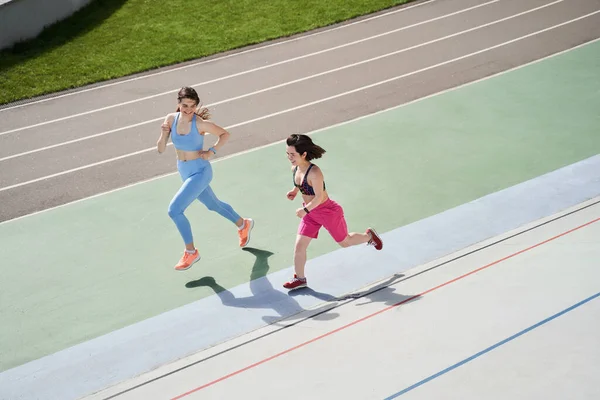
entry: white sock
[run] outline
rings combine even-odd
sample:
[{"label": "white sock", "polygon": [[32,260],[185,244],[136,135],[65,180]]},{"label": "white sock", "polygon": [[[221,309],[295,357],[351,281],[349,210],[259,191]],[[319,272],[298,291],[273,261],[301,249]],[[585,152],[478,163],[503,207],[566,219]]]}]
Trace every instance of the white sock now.
[{"label": "white sock", "polygon": [[185,251],[190,254],[194,254],[196,251],[196,249],[192,250],[188,250],[186,249]]}]

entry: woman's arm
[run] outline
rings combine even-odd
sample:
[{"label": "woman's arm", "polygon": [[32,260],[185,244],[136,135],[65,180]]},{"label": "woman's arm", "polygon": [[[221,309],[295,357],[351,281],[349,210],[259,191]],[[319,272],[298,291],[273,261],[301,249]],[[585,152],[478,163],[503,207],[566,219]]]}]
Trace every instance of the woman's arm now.
[{"label": "woman's arm", "polygon": [[205,121],[201,121],[198,127],[201,132],[205,132],[213,135],[218,136],[217,142],[210,148],[215,150],[215,154],[230,138],[230,133],[223,128],[211,122]]},{"label": "woman's arm", "polygon": [[161,133],[159,138],[157,142],[157,149],[159,154],[164,152],[166,148],[169,137],[170,136],[171,126],[174,120],[173,115],[169,113],[165,119],[165,120],[161,126]]}]

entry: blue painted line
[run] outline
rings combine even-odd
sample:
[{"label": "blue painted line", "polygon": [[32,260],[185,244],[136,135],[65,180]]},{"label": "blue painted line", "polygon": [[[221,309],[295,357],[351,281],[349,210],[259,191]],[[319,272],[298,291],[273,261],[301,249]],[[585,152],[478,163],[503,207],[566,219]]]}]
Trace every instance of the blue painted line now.
[{"label": "blue painted line", "polygon": [[529,327],[495,344],[461,361],[445,369],[422,380],[388,397],[384,400],[388,400],[396,398],[445,374],[473,360],[490,351],[507,343],[528,332],[541,326],[554,319],[571,311],[596,298],[600,296],[600,291],[594,295],[587,298]]}]

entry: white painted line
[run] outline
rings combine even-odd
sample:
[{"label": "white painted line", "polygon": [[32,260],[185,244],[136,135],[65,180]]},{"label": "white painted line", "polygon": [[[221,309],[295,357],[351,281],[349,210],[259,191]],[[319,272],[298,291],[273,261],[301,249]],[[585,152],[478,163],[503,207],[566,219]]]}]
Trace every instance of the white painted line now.
[{"label": "white painted line", "polygon": [[[391,78],[328,97],[301,105],[273,113],[225,127],[225,129],[230,129],[249,124],[269,118],[338,98],[344,96],[371,88],[436,68],[504,46],[571,23],[596,14],[600,12],[600,10],[579,17],[532,33],[494,46],[430,66]],[[144,152],[155,151],[156,147],[153,147],[126,154],[68,170],[1,188],[0,192],[23,186],[37,182],[89,168],[119,160],[127,157],[144,153]],[[172,146],[172,143],[167,144]]]},{"label": "white painted line", "polygon": [[309,38],[349,27],[402,12],[437,1],[438,0],[428,0],[420,3],[405,7],[382,14],[322,31],[309,34],[275,43],[270,44],[215,58],[209,60],[205,60],[175,68],[170,70],[147,74],[143,76],[97,86],[82,90],[52,97],[53,98],[42,99],[1,109],[0,112],[28,106],[79,94],[100,89],[134,81],[174,72],[184,69],[194,67],[200,65],[214,62],[269,48]]},{"label": "white painted line", "polygon": [[[597,202],[600,186],[594,176],[599,164],[599,155],[534,178],[407,225],[382,233],[387,243],[402,243],[404,246],[389,246],[387,255],[377,263],[378,268],[361,268],[365,262],[373,262],[375,256],[365,247],[358,246],[348,249],[339,249],[310,260],[309,265],[316,270],[321,266],[328,265],[334,268],[315,277],[315,284],[335,296],[356,292],[368,282],[380,281],[400,272],[411,276],[485,248],[520,232],[538,229],[542,223],[555,220],[569,213],[593,213],[594,209],[582,209]],[[104,399],[134,385],[159,377],[200,358],[204,358],[241,342],[244,332],[256,332],[267,324],[261,318],[265,311],[257,308],[224,307],[216,294],[201,299],[10,369],[0,374],[0,384],[10,398],[24,397],[29,398],[80,398],[88,393],[95,393],[91,397]],[[238,338],[227,342],[210,326],[224,319],[239,319],[240,323],[228,331],[229,336]],[[291,273],[291,266],[260,278],[279,292],[280,285]],[[312,296],[299,296],[294,299],[303,310],[314,310],[322,300]],[[329,284],[331,277],[341,272],[343,268],[353,270],[351,279],[333,288]],[[254,295],[246,283],[227,289],[238,299]],[[143,357],[151,343],[160,343],[171,338],[177,333],[179,340],[156,349],[151,357]],[[491,215],[501,215],[503,218],[493,218],[487,227],[477,222]],[[290,307],[279,313],[284,319],[298,312]],[[522,203],[522,209],[515,213],[512,205],[516,202]],[[469,229],[453,230],[458,222],[465,226]],[[567,223],[577,216],[566,216],[562,223]],[[129,357],[121,357],[115,366],[115,360],[126,351]],[[435,238],[425,242],[419,239],[425,236]],[[113,366],[112,374],[106,374],[107,366]],[[548,207],[538,207],[539,202],[547,203]],[[413,249],[408,256],[403,248]],[[57,375],[68,379],[56,379]]]},{"label": "white painted line", "polygon": [[[422,25],[465,12],[491,4],[501,0],[491,0],[491,1],[449,14],[390,31],[379,34],[337,46],[274,63],[233,74],[198,83],[191,85],[193,87],[210,84],[270,68],[289,63],[306,58],[336,50],[371,40]],[[0,136],[24,130],[30,129],[87,115],[135,103],[178,92],[180,88],[176,88],[168,91],[124,102],[118,103],[108,106],[71,115],[11,130],[0,132]]]},{"label": "white painted line", "polygon": [[[251,96],[297,83],[367,63],[371,62],[412,50],[467,33],[496,24],[560,3],[565,0],[556,0],[554,2],[488,23],[449,35],[413,46],[347,65],[287,82],[262,89],[242,95],[205,105],[211,107]],[[163,120],[165,116],[114,129],[96,134],[27,151],[0,158],[0,162],[27,155],[95,138],[120,131]],[[234,124],[232,127],[239,126]]]},{"label": "white painted line", "polygon": [[[457,86],[416,99],[415,100],[369,114],[328,126],[307,133],[305,134],[311,135],[340,126],[349,124],[384,113],[388,112],[450,92],[482,82],[547,60],[574,50],[600,41],[600,38],[598,38],[573,47],[541,58],[498,73]],[[118,188],[107,191],[35,212],[17,217],[9,220],[1,221],[0,225],[6,224],[53,210],[113,193],[146,183],[172,176],[177,174],[177,172],[172,172],[145,180],[137,182]],[[282,144],[286,140],[281,140],[257,147],[256,147],[213,160],[212,163],[214,163],[253,152],[276,145]],[[598,11],[592,14],[600,12]],[[587,15],[581,18],[589,16]]]},{"label": "white painted line", "polygon": [[[525,221],[521,220],[521,224],[494,219],[497,222],[504,225],[504,229],[496,227],[496,232],[505,231],[493,237],[488,232],[488,238],[481,241],[472,240],[472,244],[451,253],[438,256],[429,256],[430,261],[420,258],[421,264],[415,264],[414,258],[408,262],[409,268],[401,272],[406,280],[485,250],[515,236],[541,229],[548,223],[556,224],[570,218],[569,214],[578,214],[586,212],[587,208],[594,207],[596,203],[600,202],[600,197],[595,197],[564,209],[564,205],[573,204],[573,199],[555,205],[552,211],[546,211],[541,214],[546,216],[540,217],[540,210],[528,215]],[[318,302],[316,307],[311,304],[301,304],[306,311],[293,315],[291,321],[289,316],[278,321],[277,325],[270,324],[210,347],[198,350],[194,353],[132,378],[81,399],[106,399],[123,391],[130,390],[170,374],[175,373],[182,368],[227,351],[249,343],[248,339],[263,337],[265,333],[279,330],[284,326],[289,327],[294,325],[302,316],[309,317],[324,304]],[[368,281],[373,283],[353,289],[348,293],[341,294],[328,304],[342,305],[356,299],[352,297],[346,298],[347,294],[367,293],[389,281],[389,275],[382,279],[376,276],[371,276],[369,280],[362,278],[352,285],[359,286]],[[518,187],[525,186],[521,183],[509,188],[490,194],[479,199],[479,202],[485,202],[487,209],[498,213],[498,205],[502,207],[514,202],[514,197],[510,197],[509,193]],[[536,204],[522,194],[528,193],[541,199],[539,187],[545,186],[540,181],[544,180],[547,187],[549,178],[557,177],[561,170],[557,170],[533,179],[529,181],[530,187],[520,195],[520,199],[527,200],[526,205]],[[247,283],[228,289],[237,297],[243,297],[249,294],[243,292]],[[278,282],[277,272],[272,272],[265,277],[259,278],[271,282]],[[448,211],[429,217],[430,221],[443,218],[452,212]],[[314,258],[310,262],[317,265],[321,262],[329,262],[321,259],[329,256],[325,255]],[[446,236],[438,229],[436,233],[445,240],[451,239],[454,235]],[[148,332],[149,328],[140,328],[134,333],[139,337],[141,332]],[[453,225],[445,221],[436,225],[445,228]],[[414,226],[427,223],[426,218],[411,224]],[[558,178],[554,182],[565,185],[566,180]],[[160,322],[165,326],[175,326],[174,322]],[[194,309],[210,309],[205,305],[198,305]],[[495,204],[489,201],[493,197],[500,199]],[[397,229],[403,229],[407,231],[413,227],[409,225]],[[416,233],[410,232],[405,236],[418,237]],[[396,266],[395,274],[400,273],[401,266]],[[580,167],[581,162],[570,165],[575,168]],[[393,235],[394,231],[383,233],[388,237]],[[167,311],[166,315],[173,317],[173,311]],[[578,200],[586,198],[585,194],[578,196]],[[532,188],[533,184],[540,182],[537,188]],[[445,253],[438,248],[437,255]],[[290,275],[291,267],[287,272],[281,275]],[[464,203],[461,207],[466,208],[469,203]],[[333,250],[340,254],[343,250]],[[473,220],[473,216],[469,215],[468,219]],[[514,229],[505,230],[513,225]],[[118,342],[111,337],[111,342]],[[406,246],[406,241],[397,242],[402,243]],[[475,212],[481,212],[479,207]]]},{"label": "white painted line", "polygon": [[[492,50],[548,31],[568,24],[596,14],[600,12],[599,10],[580,17],[525,35],[521,37],[462,56],[449,60],[427,67],[404,74],[355,89],[315,101],[260,117],[240,123],[229,126],[226,129],[230,129],[262,120],[307,107],[344,96],[388,83],[442,66]],[[4,190],[2,187],[0,191]]]},{"label": "white painted line", "polygon": [[113,133],[133,128],[155,122],[164,120],[165,116],[149,120],[134,124],[125,126],[102,132],[88,136],[59,143],[23,152],[0,158],[0,162],[32,154],[75,143],[84,141],[103,136]]}]

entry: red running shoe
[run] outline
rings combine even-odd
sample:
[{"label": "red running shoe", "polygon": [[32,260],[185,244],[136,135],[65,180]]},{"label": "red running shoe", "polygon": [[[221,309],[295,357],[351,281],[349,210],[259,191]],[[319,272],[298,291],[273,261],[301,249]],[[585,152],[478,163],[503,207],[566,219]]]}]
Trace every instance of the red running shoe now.
[{"label": "red running shoe", "polygon": [[293,279],[283,284],[283,287],[290,290],[293,290],[301,288],[307,287],[307,282],[306,278],[298,278],[296,274],[295,273]]},{"label": "red running shoe", "polygon": [[377,233],[373,228],[368,228],[366,232],[368,234],[372,237],[371,238],[367,244],[367,245],[371,245],[375,247],[376,250],[381,250],[383,246],[383,243],[380,237]]}]

